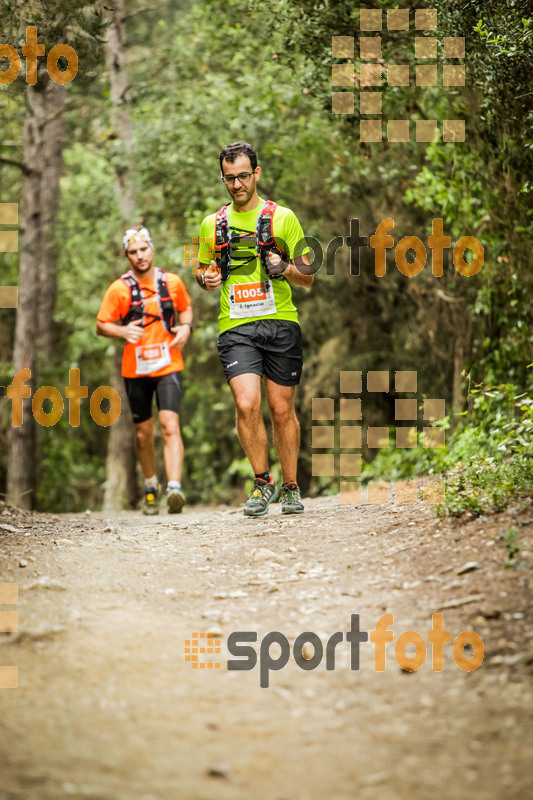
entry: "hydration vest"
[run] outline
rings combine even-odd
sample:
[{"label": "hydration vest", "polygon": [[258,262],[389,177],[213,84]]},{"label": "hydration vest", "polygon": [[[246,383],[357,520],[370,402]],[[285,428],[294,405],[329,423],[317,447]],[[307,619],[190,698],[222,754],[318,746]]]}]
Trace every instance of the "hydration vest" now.
[{"label": "hydration vest", "polygon": [[[280,256],[282,260],[286,260],[287,254],[276,245],[273,229],[273,220],[277,203],[265,199],[257,220],[255,232],[255,247],[261,263],[270,279],[283,278],[283,275],[270,275],[266,258],[267,253],[271,252]],[[221,273],[222,280],[226,281],[229,276],[232,268],[232,260],[231,246],[234,242],[230,230],[228,210],[230,203],[221,207],[215,217],[215,241],[216,249],[220,254],[216,261]]]},{"label": "hydration vest", "polygon": [[[145,312],[143,295],[138,281],[131,271],[124,273],[120,279],[130,288],[130,306],[125,316],[121,318],[122,325],[127,325],[132,321],[143,320],[142,327],[146,327],[154,322],[161,320],[167,332],[172,333],[171,328],[174,324],[174,318],[175,312],[172,300],[169,293],[165,271],[155,267],[154,283],[159,309],[159,316]],[[144,317],[151,317],[150,322],[144,323]]]}]

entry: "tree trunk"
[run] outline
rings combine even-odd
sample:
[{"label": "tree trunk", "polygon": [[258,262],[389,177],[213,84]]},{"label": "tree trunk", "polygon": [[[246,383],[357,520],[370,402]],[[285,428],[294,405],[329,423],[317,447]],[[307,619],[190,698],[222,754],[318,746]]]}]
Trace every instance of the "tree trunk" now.
[{"label": "tree trunk", "polygon": [[42,136],[41,206],[41,234],[39,268],[39,283],[38,334],[39,351],[47,361],[51,360],[53,349],[53,315],[57,291],[56,270],[57,253],[55,238],[55,230],[60,192],[60,180],[62,169],[62,154],[64,143],[64,115],[66,96],[66,86],[60,85],[48,79],[45,90],[46,116],[43,127]]},{"label": "tree trunk", "polygon": [[[115,135],[114,142],[122,157],[118,159],[119,165],[115,170],[115,189],[117,201],[125,226],[132,224],[135,208],[130,166],[130,155],[132,147],[132,124],[129,106],[124,25],[124,0],[110,0],[105,7],[105,17],[110,24],[106,32],[105,52],[110,85],[111,117]],[[103,509],[110,510],[134,506],[138,498],[137,487],[136,457],[133,430],[133,420],[126,396],[121,370],[122,347],[114,352],[112,382],[122,398],[122,411],[118,421],[110,428],[106,467],[107,477]]]},{"label": "tree trunk", "polygon": [[[39,256],[41,249],[42,216],[41,195],[41,179],[43,167],[43,131],[47,114],[46,103],[46,83],[50,80],[45,70],[39,70],[38,80],[35,85],[28,85],[26,91],[27,106],[23,138],[23,158],[24,168],[21,197],[20,234],[19,301],[16,319],[13,365],[15,374],[23,368],[31,369],[31,378],[28,382],[33,396],[35,388],[35,361],[38,326],[37,314],[39,293]],[[27,509],[32,508],[35,488],[35,421],[33,417],[30,398],[23,399],[23,424],[18,427],[11,427],[7,484],[7,498],[9,503]]]}]

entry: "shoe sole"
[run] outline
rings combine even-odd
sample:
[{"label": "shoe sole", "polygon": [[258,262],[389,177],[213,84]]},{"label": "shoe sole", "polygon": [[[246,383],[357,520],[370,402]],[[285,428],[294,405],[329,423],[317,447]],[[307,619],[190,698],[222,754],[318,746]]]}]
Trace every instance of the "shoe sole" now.
[{"label": "shoe sole", "polygon": [[254,517],[264,516],[268,513],[269,505],[276,499],[279,491],[275,490],[271,498],[267,503],[266,508],[262,511],[255,513],[250,513],[245,510],[243,512],[245,516]]},{"label": "shoe sole", "polygon": [[281,513],[284,515],[297,514],[299,514],[304,513],[305,509],[300,509],[292,510],[294,509],[288,510],[283,510],[283,508]]},{"label": "shoe sole", "polygon": [[168,513],[181,513],[182,510],[185,504],[185,498],[182,494],[174,493],[169,495],[167,499]]},{"label": "shoe sole", "polygon": [[151,516],[154,515],[154,516],[159,514],[159,509],[157,508],[152,510],[144,509],[142,511],[143,515]]}]

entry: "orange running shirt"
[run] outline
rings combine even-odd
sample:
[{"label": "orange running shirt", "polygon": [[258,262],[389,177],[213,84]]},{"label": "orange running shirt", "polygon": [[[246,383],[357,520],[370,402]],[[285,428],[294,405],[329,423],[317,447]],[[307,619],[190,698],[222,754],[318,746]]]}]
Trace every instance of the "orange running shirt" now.
[{"label": "orange running shirt", "polygon": [[[157,320],[146,325],[151,320],[150,316],[146,320],[142,338],[135,344],[125,342],[122,363],[122,376],[130,378],[140,377],[136,367],[136,348],[171,342],[175,336],[167,332],[161,320]],[[130,289],[121,279],[117,279],[108,288],[102,301],[97,317],[101,323],[118,322],[128,313],[131,298]],[[185,311],[191,303],[189,295],[181,278],[175,274],[166,272],[166,276],[169,293],[175,309],[179,312]],[[159,308],[155,290],[154,279],[138,281],[143,295],[145,312],[159,316]],[[170,350],[171,363],[150,375],[154,377],[161,376],[172,372],[184,370],[184,362],[181,352],[177,349]],[[175,325],[179,325],[179,321],[175,320]]]}]

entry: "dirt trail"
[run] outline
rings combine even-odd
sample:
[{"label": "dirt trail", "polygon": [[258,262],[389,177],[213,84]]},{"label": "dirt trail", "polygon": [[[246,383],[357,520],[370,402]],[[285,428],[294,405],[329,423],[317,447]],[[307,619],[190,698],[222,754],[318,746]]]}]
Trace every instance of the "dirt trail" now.
[{"label": "dirt trail", "polygon": [[[0,797],[4,800],[60,800],[74,797],[95,800],[346,800],[350,798],[395,800],[524,798],[532,796],[531,676],[533,660],[529,562],[532,556],[533,507],[525,505],[496,516],[459,523],[439,522],[427,506],[339,506],[336,497],[306,502],[307,513],[299,518],[282,517],[276,507],[262,520],[247,520],[236,510],[192,508],[179,517],[146,518],[138,514],[26,515],[0,507],[0,581],[19,583],[19,632],[0,634],[0,664],[19,666],[19,688],[0,690]],[[350,630],[350,614],[360,614],[361,630],[372,631],[382,614],[394,613],[394,642],[403,631],[416,630],[426,641],[433,611],[441,609],[452,640],[463,630],[475,630],[484,640],[485,660],[477,670],[465,673],[454,664],[451,645],[445,645],[443,671],[432,671],[430,644],[425,662],[416,673],[399,669],[393,644],[387,644],[386,670],[375,672],[373,643],[362,643],[360,670],[350,670],[350,646],[345,640],[337,646],[335,671],[325,671],[325,658],[313,672],[300,669],[291,657],[285,669],[270,673],[270,688],[259,688],[259,665],[250,671],[228,671],[227,637],[234,630],[258,631],[259,642],[270,631],[281,631],[291,642],[303,631],[316,631],[324,644],[333,632]],[[193,669],[184,659],[184,641],[202,630],[220,636],[222,668]],[[524,544],[509,570],[502,532],[515,525]],[[458,574],[467,562],[478,562],[476,569]]]}]

